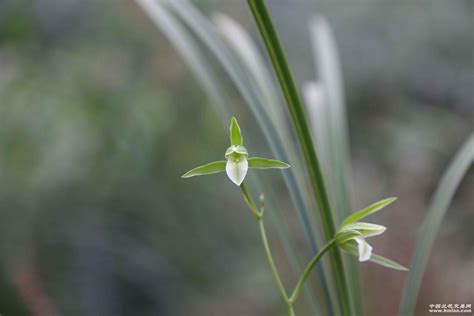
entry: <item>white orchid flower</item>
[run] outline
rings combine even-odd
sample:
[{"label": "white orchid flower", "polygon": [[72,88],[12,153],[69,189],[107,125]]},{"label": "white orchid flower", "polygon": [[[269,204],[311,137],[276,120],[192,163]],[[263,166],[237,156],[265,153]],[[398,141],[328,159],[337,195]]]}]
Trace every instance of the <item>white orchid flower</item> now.
[{"label": "white orchid flower", "polygon": [[262,169],[268,169],[272,168],[281,169],[289,168],[289,165],[280,161],[271,159],[256,157],[249,158],[247,150],[243,145],[243,139],[240,127],[235,117],[233,117],[230,126],[230,136],[231,146],[226,150],[225,155],[226,161],[218,161],[210,163],[194,168],[183,175],[182,178],[187,178],[195,176],[205,175],[217,173],[225,171],[229,179],[238,186],[242,184],[247,174],[249,168]]},{"label": "white orchid flower", "polygon": [[390,204],[394,202],[397,198],[390,198],[377,202],[362,210],[351,215],[344,220],[337,231],[335,238],[337,245],[351,254],[358,256],[360,262],[370,261],[398,270],[407,270],[406,268],[391,260],[378,255],[373,254],[373,248],[367,243],[366,238],[376,236],[382,234],[387,229],[384,226],[370,223],[359,222],[359,220],[380,210]]},{"label": "white orchid flower", "polygon": [[226,165],[226,171],[227,175],[232,182],[239,186],[243,181],[247,173],[248,169],[248,153],[245,147],[240,145],[231,145],[226,151],[225,156],[227,160]]},{"label": "white orchid flower", "polygon": [[379,225],[368,223],[358,222],[343,226],[338,232],[339,238],[344,235],[343,243],[340,244],[341,247],[344,247],[346,243],[352,241],[356,243],[358,248],[359,259],[360,263],[371,259],[372,253],[373,248],[368,244],[365,238],[374,236],[382,234],[386,229],[386,227]]}]

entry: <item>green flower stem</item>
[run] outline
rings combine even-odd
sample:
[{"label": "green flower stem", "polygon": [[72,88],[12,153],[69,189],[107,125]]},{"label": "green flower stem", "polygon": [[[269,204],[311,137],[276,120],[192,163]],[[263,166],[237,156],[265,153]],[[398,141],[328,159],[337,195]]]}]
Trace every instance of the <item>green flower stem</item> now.
[{"label": "green flower stem", "polygon": [[292,305],[288,305],[289,312],[289,316],[295,316],[295,313]]},{"label": "green flower stem", "polygon": [[283,299],[287,305],[290,316],[295,316],[293,306],[297,300],[305,283],[314,267],[315,267],[319,260],[335,243],[335,239],[331,239],[318,254],[314,256],[312,260],[308,264],[297,283],[291,296],[289,297],[282,282],[274,261],[269,245],[264,224],[263,217],[264,207],[263,198],[260,198],[260,210],[257,209],[244,183],[243,182],[240,186],[245,200],[250,209],[257,219],[260,233],[264,248],[264,250],[274,278]]},{"label": "green flower stem", "polygon": [[259,209],[258,211],[250,196],[244,182],[240,185],[240,186],[242,193],[247,204],[257,220],[260,220],[262,218],[263,212],[264,210],[262,205],[260,212]]},{"label": "green flower stem", "polygon": [[305,282],[309,276],[311,272],[316,265],[319,260],[335,243],[335,239],[332,239],[331,241],[326,244],[322,250],[316,255],[313,258],[309,263],[303,273],[295,287],[293,292],[289,300],[291,304],[294,304],[298,298]]},{"label": "green flower stem", "polygon": [[288,295],[285,289],[275,264],[273,258],[269,245],[264,224],[263,217],[264,208],[263,207],[263,199],[261,199],[261,207],[260,211],[258,211],[244,183],[243,182],[240,186],[245,200],[250,209],[255,216],[258,222],[259,228],[260,233],[263,244],[266,257],[271,269],[272,273],[281,295],[287,306],[289,311],[289,316],[295,316],[292,304],[289,300]]},{"label": "green flower stem", "polygon": [[267,259],[272,271],[272,273],[276,282],[282,297],[287,304],[288,305],[290,305],[289,302],[288,296],[282,282],[277,269],[275,265],[271,251],[269,247],[264,224],[263,218],[260,218],[258,221],[261,238],[263,243],[265,252]]},{"label": "green flower stem", "polygon": [[[316,199],[318,203],[326,240],[330,240],[335,236],[336,228],[326,189],[322,172],[311,135],[307,120],[301,100],[277,34],[267,8],[263,0],[248,0],[248,3],[266,46],[288,106],[289,111],[304,155],[310,180]],[[334,277],[338,293],[342,315],[351,315],[351,308],[350,297],[345,274],[342,258],[339,249],[336,247],[330,251]]]}]

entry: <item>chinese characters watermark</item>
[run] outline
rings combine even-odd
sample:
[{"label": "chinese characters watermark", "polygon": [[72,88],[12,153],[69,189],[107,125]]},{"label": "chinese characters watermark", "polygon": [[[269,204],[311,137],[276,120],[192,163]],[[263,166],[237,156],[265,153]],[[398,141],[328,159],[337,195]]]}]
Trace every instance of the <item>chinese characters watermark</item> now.
[{"label": "chinese characters watermark", "polygon": [[428,305],[428,309],[430,313],[472,313],[472,304],[442,304],[436,303],[438,304],[430,304]]}]

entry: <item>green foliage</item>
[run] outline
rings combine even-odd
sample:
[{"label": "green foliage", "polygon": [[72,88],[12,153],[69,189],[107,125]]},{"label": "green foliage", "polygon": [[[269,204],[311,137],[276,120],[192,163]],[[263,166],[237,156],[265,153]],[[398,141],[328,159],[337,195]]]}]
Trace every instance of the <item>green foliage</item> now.
[{"label": "green foliage", "polygon": [[458,187],[474,161],[474,134],[471,134],[459,150],[447,168],[440,181],[437,189],[433,196],[428,210],[418,234],[413,257],[410,266],[410,272],[407,278],[400,307],[400,315],[406,316],[415,314],[416,301],[431,249],[432,249],[436,236],[442,224],[443,219]]}]

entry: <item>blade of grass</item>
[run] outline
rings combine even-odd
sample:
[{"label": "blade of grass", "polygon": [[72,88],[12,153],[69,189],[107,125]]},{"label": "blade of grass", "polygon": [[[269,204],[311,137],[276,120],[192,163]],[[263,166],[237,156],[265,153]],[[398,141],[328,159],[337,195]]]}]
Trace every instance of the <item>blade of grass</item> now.
[{"label": "blade of grass", "polygon": [[[319,208],[326,239],[328,241],[333,238],[336,229],[331,208],[326,190],[322,172],[318,160],[302,103],[285,56],[272,21],[264,1],[260,0],[248,0],[248,3],[266,46],[286,100],[299,141],[303,151],[310,179]],[[351,315],[350,297],[348,291],[343,262],[340,252],[337,248],[333,248],[330,253],[336,286],[339,294],[341,311],[343,315]]]},{"label": "blade of grass", "polygon": [[278,98],[278,91],[274,85],[271,74],[250,35],[245,30],[241,25],[226,15],[220,13],[215,15],[214,20],[221,34],[227,41],[233,50],[241,60],[249,74],[249,79],[253,80],[263,96],[265,107],[269,109],[270,116],[279,128],[278,131],[285,131],[288,129],[284,118],[283,109],[280,105],[280,101]]},{"label": "blade of grass", "polygon": [[400,315],[407,316],[414,315],[418,294],[424,273],[429,257],[433,245],[441,224],[456,191],[461,181],[474,161],[474,132],[462,146],[452,161],[442,177],[437,189],[433,197],[428,211],[425,217],[418,233],[413,257],[410,266],[400,306]]},{"label": "blade of grass", "polygon": [[311,127],[315,143],[316,149],[318,153],[323,171],[329,188],[334,187],[333,179],[331,179],[330,164],[330,143],[331,139],[328,135],[328,129],[331,129],[328,125],[327,101],[325,100],[325,96],[322,84],[316,81],[305,82],[302,90],[302,94],[305,106],[308,113],[309,122]]},{"label": "blade of grass", "polygon": [[[349,137],[343,83],[338,51],[332,30],[326,20],[322,16],[317,16],[310,21],[309,28],[315,62],[322,96],[320,116],[313,119],[324,126],[320,129],[325,129],[323,136],[327,136],[327,140],[319,141],[325,143],[319,146],[327,146],[327,154],[322,157],[323,165],[326,169],[326,173],[332,198],[331,202],[336,208],[337,221],[339,222],[348,215],[351,208],[349,188],[351,183]],[[357,315],[363,315],[363,309],[359,283],[357,263],[350,259],[345,261],[346,264],[352,304]]]},{"label": "blade of grass", "polygon": [[334,162],[329,165],[334,182],[335,207],[339,219],[345,218],[348,214],[350,210],[349,196],[347,187],[350,179],[349,172],[349,142],[346,109],[344,99],[344,92],[343,82],[341,78],[341,68],[339,62],[339,56],[333,34],[326,20],[322,17],[316,17],[311,20],[309,27],[313,49],[313,53],[317,66],[317,71],[322,88],[326,105],[328,125],[327,131],[329,140],[330,154],[330,162]]}]

